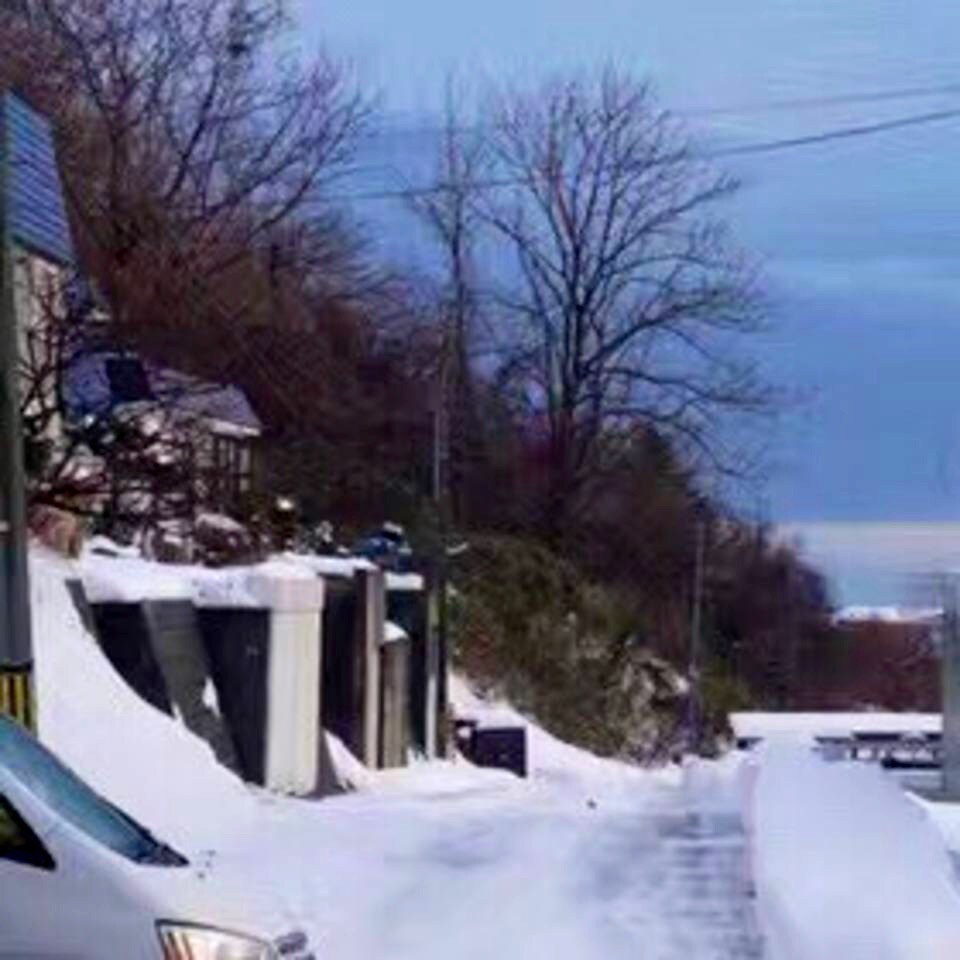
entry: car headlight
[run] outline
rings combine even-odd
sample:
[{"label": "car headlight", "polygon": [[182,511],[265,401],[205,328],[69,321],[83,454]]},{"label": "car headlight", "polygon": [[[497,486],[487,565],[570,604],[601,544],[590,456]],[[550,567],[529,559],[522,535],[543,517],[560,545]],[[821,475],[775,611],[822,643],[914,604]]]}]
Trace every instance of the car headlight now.
[{"label": "car headlight", "polygon": [[158,924],[158,931],[163,951],[164,960],[278,960],[278,955],[271,944],[241,935],[204,927],[173,924]]}]

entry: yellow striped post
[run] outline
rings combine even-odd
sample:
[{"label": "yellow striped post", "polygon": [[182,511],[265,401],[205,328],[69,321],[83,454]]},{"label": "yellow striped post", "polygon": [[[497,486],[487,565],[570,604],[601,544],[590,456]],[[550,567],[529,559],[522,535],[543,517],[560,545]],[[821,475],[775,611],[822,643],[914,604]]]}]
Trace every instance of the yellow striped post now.
[{"label": "yellow striped post", "polygon": [[8,668],[0,667],[0,714],[7,716],[31,731],[35,731],[35,716],[31,672],[28,668]]}]

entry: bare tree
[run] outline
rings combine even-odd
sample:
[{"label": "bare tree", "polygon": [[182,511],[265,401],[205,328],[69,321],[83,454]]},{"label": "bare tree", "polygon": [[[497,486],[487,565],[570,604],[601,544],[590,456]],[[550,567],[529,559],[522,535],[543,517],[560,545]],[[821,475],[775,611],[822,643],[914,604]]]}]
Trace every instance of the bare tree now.
[{"label": "bare tree", "polygon": [[[342,266],[331,251],[344,252],[337,218],[324,201],[325,190],[348,163],[353,137],[365,114],[366,106],[339,65],[321,55],[306,63],[289,52],[284,36],[289,25],[281,0],[30,0],[0,22],[0,47],[6,79],[26,90],[51,114],[57,126],[74,221],[82,248],[120,321],[157,313],[172,320],[185,299],[177,277],[187,272],[210,283],[249,263],[251,251],[260,251],[265,273],[294,258],[321,263],[331,276]],[[188,300],[192,314],[198,313],[195,296]]]},{"label": "bare tree", "polygon": [[693,449],[717,453],[717,418],[726,411],[761,409],[768,399],[749,365],[739,362],[731,347],[739,334],[758,328],[755,274],[732,242],[716,207],[736,191],[736,182],[705,164],[677,120],[658,107],[648,87],[609,69],[596,78],[558,81],[533,94],[500,95],[484,138],[494,173],[475,195],[476,208],[492,231],[498,258],[507,250],[511,261],[497,271],[497,299],[503,314],[501,337],[509,355],[509,373],[520,381],[544,427],[551,474],[546,521],[556,533],[618,435],[630,434],[637,424],[651,425]]},{"label": "bare tree", "polygon": [[437,455],[435,492],[442,509],[451,509],[454,519],[462,519],[464,512],[464,484],[470,461],[478,454],[479,438],[471,352],[475,345],[478,314],[475,256],[482,224],[476,204],[476,192],[487,168],[485,143],[476,131],[461,129],[457,99],[452,81],[448,81],[446,120],[436,157],[435,188],[424,190],[414,186],[407,190],[411,209],[425,225],[440,255],[441,277],[437,298],[438,319],[434,405],[435,409]]}]

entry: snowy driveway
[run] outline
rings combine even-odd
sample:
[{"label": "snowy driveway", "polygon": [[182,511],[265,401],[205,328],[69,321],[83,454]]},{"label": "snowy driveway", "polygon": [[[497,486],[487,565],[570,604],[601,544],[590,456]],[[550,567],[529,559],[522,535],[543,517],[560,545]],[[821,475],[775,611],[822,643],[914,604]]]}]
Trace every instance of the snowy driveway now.
[{"label": "snowy driveway", "polygon": [[620,792],[591,801],[583,792],[548,783],[512,784],[498,777],[489,785],[458,790],[362,795],[310,805],[279,802],[271,810],[269,834],[248,845],[240,836],[225,852],[225,860],[281,895],[292,919],[308,926],[322,957],[340,960],[489,960],[493,957],[539,960],[754,960],[762,956],[750,931],[750,904],[744,894],[740,827],[731,814],[715,810],[693,818],[689,793],[679,786],[642,790],[633,801]]}]

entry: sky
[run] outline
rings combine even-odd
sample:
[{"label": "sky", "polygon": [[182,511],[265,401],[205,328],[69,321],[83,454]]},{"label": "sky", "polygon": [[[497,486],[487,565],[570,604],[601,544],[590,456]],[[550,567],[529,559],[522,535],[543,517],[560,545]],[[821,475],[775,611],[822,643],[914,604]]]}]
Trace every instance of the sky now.
[{"label": "sky", "polygon": [[[960,247],[960,117],[943,122],[726,162],[745,185],[727,213],[738,239],[762,258],[772,304],[771,329],[753,348],[769,376],[793,398],[776,426],[767,481],[757,499],[762,513],[798,541],[834,580],[838,603],[909,602],[918,575],[960,563],[960,401],[956,387],[960,345],[960,293],[956,265]],[[351,0],[349,4],[299,0],[305,40],[350,61],[364,86],[377,91],[392,134],[370,142],[367,152],[414,180],[424,142],[395,132],[438,119],[447,75],[526,83],[558,71],[611,61],[652,78],[665,105],[686,113],[697,134],[733,143],[753,143],[960,107],[960,66],[956,57],[960,6],[951,0],[773,0],[720,4],[713,0],[597,0],[490,0],[478,5],[442,0]],[[772,101],[953,86],[953,91],[889,100],[801,109],[759,109]],[[407,241],[397,212],[374,206],[363,212],[399,251]],[[752,108],[741,113],[697,114],[727,106]]]}]

